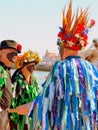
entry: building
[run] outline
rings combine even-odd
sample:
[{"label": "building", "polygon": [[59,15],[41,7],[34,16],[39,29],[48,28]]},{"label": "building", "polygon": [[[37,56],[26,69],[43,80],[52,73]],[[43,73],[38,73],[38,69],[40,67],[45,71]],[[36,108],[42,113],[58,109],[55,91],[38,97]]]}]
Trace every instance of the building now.
[{"label": "building", "polygon": [[49,52],[47,49],[44,56],[43,55],[42,63],[40,64],[48,65],[52,66],[55,62],[59,60],[61,58],[59,56],[52,52]]}]

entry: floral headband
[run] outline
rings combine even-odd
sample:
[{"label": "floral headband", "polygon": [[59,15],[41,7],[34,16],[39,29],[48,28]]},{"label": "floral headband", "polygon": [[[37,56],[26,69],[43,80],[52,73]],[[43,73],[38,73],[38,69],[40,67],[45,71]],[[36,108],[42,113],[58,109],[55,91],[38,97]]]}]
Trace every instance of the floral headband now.
[{"label": "floral headband", "polygon": [[68,6],[68,11],[67,11],[65,16],[65,7],[63,10],[63,20],[62,27],[60,27],[60,32],[58,34],[58,38],[57,45],[62,46],[66,48],[68,48],[74,50],[82,50],[88,43],[88,33],[90,28],[95,25],[95,20],[91,20],[90,24],[88,24],[88,8],[87,8],[84,10],[81,9],[80,11],[80,15],[79,13],[78,15],[79,11],[78,9],[75,16],[74,14],[72,17],[72,0],[70,0],[69,7]]},{"label": "floral headband", "polygon": [[37,63],[37,65],[40,61],[41,63],[41,58],[37,52],[33,52],[30,50],[29,50],[26,52],[23,53],[25,54],[17,56],[16,58],[15,65],[17,69],[21,68],[24,64],[25,63],[33,62],[33,61]]}]

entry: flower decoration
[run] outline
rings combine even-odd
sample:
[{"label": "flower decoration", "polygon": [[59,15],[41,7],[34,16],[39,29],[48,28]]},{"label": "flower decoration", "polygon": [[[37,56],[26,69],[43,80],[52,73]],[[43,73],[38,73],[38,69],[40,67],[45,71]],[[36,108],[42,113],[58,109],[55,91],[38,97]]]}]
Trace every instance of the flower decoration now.
[{"label": "flower decoration", "polygon": [[[77,10],[76,15],[72,15],[72,0],[70,0],[69,7],[68,5],[68,10],[69,11],[65,12],[65,8],[64,6],[63,13],[63,18],[62,27],[60,27],[60,32],[58,34],[58,38],[57,45],[66,47],[67,48],[74,50],[80,50],[84,48],[88,43],[88,35],[89,29],[95,25],[95,20],[91,20],[90,24],[88,25],[87,26],[88,22],[88,8],[87,8],[84,10],[81,9],[79,12],[79,10]],[[80,12],[80,15],[79,13]]]},{"label": "flower decoration", "polygon": [[94,26],[95,24],[95,20],[91,20],[90,27]]},{"label": "flower decoration", "polygon": [[33,61],[37,63],[37,65],[40,61],[41,63],[41,58],[37,52],[33,52],[30,50],[29,50],[26,52],[23,53],[25,54],[17,56],[16,59],[15,64],[17,69],[21,68],[23,65],[25,61],[25,63],[29,62],[33,62]]},{"label": "flower decoration", "polygon": [[22,45],[20,44],[17,45],[17,50],[20,51],[22,50]]}]

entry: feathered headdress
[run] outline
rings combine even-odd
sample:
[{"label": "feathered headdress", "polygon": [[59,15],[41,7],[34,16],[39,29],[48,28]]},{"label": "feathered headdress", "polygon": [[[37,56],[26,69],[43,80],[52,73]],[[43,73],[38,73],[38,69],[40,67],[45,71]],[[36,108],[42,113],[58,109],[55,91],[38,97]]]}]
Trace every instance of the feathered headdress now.
[{"label": "feathered headdress", "polygon": [[34,52],[30,50],[29,50],[26,52],[23,53],[25,54],[17,56],[16,58],[15,65],[17,69],[21,68],[24,64],[25,63],[32,62],[36,62],[37,65],[40,61],[41,63],[41,58],[37,52]]},{"label": "feathered headdress", "polygon": [[62,27],[60,27],[60,32],[58,34],[58,38],[57,45],[61,46],[74,50],[80,50],[84,48],[88,43],[88,34],[89,30],[93,25],[94,27],[95,21],[93,20],[92,19],[89,25],[88,22],[89,18],[88,13],[88,9],[90,8],[87,8],[83,10],[82,9],[82,8],[76,10],[76,11],[73,15],[72,12],[72,0],[70,0],[69,7],[68,5],[68,9],[66,12],[66,4],[62,12],[63,16],[62,23]]}]

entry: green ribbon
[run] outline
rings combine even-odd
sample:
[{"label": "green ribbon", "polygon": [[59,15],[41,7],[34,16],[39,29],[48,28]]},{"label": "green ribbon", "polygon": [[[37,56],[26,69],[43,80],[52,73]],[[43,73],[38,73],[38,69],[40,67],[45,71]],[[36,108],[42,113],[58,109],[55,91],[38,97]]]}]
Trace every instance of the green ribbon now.
[{"label": "green ribbon", "polygon": [[8,76],[8,75],[4,68],[0,65],[0,99],[2,96],[2,87],[6,85],[6,80]]},{"label": "green ribbon", "polygon": [[[12,107],[15,108],[21,105],[26,104],[34,100],[38,95],[38,82],[36,78],[35,76],[33,79],[33,84],[32,85],[28,84],[28,89],[24,91],[24,93],[19,96],[19,100],[18,97],[13,98],[12,101]],[[18,123],[20,128],[22,128],[24,126],[25,122],[25,117],[23,117],[24,122],[23,120],[22,124],[20,123],[21,121],[20,115],[16,114],[17,113],[13,113],[11,114],[12,120],[16,123]],[[16,80],[17,82],[17,86],[18,84],[21,90],[23,88],[21,87],[26,87],[27,84],[26,83],[21,76],[22,75],[17,74],[15,78],[18,80]],[[13,86],[13,90],[14,92],[14,88]]]}]

